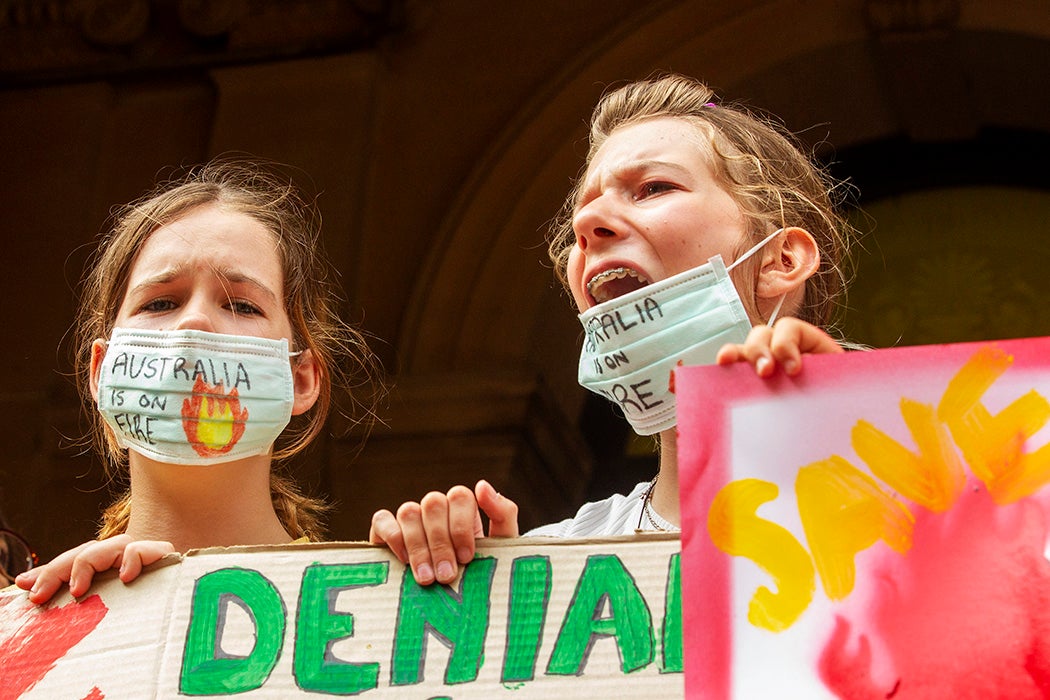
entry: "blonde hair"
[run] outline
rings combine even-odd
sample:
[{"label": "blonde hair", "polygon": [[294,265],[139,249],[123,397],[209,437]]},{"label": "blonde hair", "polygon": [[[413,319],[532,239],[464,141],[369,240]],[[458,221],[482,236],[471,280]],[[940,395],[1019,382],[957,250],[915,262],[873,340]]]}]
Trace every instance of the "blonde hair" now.
[{"label": "blonde hair", "polygon": [[[91,342],[111,335],[136,255],[152,232],[175,221],[196,207],[213,203],[256,219],[272,234],[282,265],[284,281],[284,306],[291,324],[295,349],[310,350],[320,373],[320,394],[312,409],[302,416],[296,416],[274,445],[273,462],[280,462],[302,451],[321,432],[333,403],[333,386],[345,388],[349,406],[343,409],[356,422],[367,428],[374,419],[374,406],[382,392],[378,365],[361,332],[342,321],[338,313],[339,296],[332,281],[334,273],[320,245],[320,217],[313,205],[307,204],[290,181],[277,173],[275,167],[244,159],[222,159],[188,170],[182,177],[160,184],[151,193],[114,211],[111,229],[103,235],[82,282],[75,336],[77,384],[92,424],[92,439],[111,476],[124,471],[128,458],[99,414],[90,395]],[[271,470],[271,495],[276,513],[291,536],[318,539],[323,533],[322,519],[327,507],[321,500],[306,496],[292,480],[275,466]],[[99,537],[105,538],[125,531],[130,514],[130,492],[126,490],[103,514]]]},{"label": "blonde hair", "polygon": [[[831,324],[839,297],[843,294],[847,278],[846,268],[853,229],[838,210],[845,187],[803,154],[794,137],[777,122],[739,106],[717,103],[715,94],[707,85],[686,76],[668,75],[627,84],[603,96],[591,115],[588,156],[582,171],[551,228],[548,251],[560,281],[568,287],[566,270],[569,253],[576,243],[572,223],[584,177],[593,157],[614,131],[628,125],[660,117],[682,118],[696,126],[710,146],[709,163],[716,179],[738,205],[747,223],[748,239],[741,242],[738,255],[780,227],[799,226],[814,236],[821,254],[818,271],[806,281],[804,300],[795,315],[803,320],[825,327]],[[753,285],[736,285],[746,308],[755,309],[755,289],[760,269],[758,255],[740,266],[741,274],[753,277]]]}]

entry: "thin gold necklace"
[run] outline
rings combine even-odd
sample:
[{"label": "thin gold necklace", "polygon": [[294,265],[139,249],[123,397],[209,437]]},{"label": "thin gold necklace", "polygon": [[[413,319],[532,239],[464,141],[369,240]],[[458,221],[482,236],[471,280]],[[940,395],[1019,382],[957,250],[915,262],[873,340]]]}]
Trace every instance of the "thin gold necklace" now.
[{"label": "thin gold necklace", "polygon": [[658,531],[667,531],[667,529],[661,526],[654,518],[651,511],[651,501],[659,476],[659,471],[650,482],[642,497],[642,507],[638,522],[636,527],[636,531],[642,531],[642,518],[645,517],[653,528]]}]

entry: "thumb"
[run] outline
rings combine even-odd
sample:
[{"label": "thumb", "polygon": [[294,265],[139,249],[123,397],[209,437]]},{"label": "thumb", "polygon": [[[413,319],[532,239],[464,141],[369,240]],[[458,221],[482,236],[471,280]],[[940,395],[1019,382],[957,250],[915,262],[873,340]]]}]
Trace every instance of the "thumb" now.
[{"label": "thumb", "polygon": [[480,480],[475,487],[475,494],[479,506],[490,520],[489,537],[515,537],[519,535],[518,518],[518,507],[516,503],[500,494],[486,480]]}]

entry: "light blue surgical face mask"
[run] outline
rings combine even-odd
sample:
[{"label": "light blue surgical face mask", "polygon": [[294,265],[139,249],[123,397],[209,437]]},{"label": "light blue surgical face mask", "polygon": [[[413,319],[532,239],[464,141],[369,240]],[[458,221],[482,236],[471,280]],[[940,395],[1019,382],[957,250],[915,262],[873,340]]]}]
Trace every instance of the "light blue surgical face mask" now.
[{"label": "light blue surgical face mask", "polygon": [[289,422],[295,396],[287,340],[219,334],[194,330],[168,331],[137,330],[117,328],[113,332],[99,372],[98,409],[121,445],[157,461],[172,464],[211,465],[269,452],[274,442]]},{"label": "light blue surgical face mask", "polygon": [[[675,396],[670,386],[671,372],[676,366],[713,364],[718,351],[725,343],[743,343],[752,326],[728,271],[753,255],[784,229],[778,229],[726,268],[720,255],[710,258],[708,263],[595,306],[579,316],[586,335],[581,353],[578,380],[582,386],[617,403],[638,435],[652,435],[676,425]],[[768,322],[772,324],[783,300],[782,296]]]}]

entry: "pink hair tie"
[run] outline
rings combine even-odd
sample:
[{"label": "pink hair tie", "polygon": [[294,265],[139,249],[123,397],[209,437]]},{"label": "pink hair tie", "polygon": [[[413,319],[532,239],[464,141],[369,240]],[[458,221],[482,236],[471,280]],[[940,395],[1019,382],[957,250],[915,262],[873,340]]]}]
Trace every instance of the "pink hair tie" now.
[{"label": "pink hair tie", "polygon": [[714,107],[718,106],[716,104],[712,102],[709,102],[704,104],[705,107]]}]

